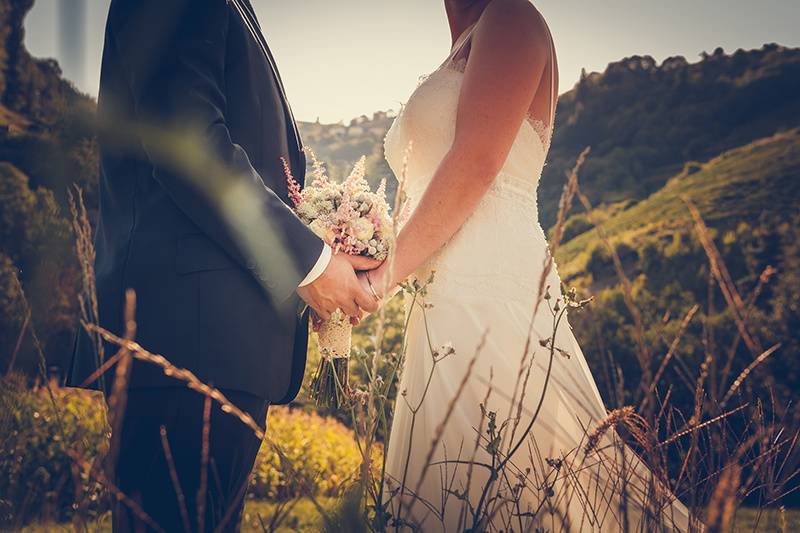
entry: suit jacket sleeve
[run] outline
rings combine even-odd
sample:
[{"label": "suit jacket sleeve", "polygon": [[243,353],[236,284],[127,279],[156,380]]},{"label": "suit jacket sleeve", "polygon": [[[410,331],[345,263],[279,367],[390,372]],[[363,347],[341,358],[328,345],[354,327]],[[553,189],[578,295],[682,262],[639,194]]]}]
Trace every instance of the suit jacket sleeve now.
[{"label": "suit jacket sleeve", "polygon": [[[226,103],[225,76],[226,44],[231,12],[225,0],[113,0],[110,10],[107,31],[123,62],[138,119],[146,124],[172,131],[183,131],[188,127],[202,142],[200,149],[212,155],[224,171],[214,178],[213,188],[200,186],[192,174],[159,156],[155,140],[142,135],[143,148],[152,164],[154,178],[163,186],[183,212],[208,236],[244,267],[250,269],[273,297],[281,301],[289,296],[312,268],[323,250],[323,242],[300,221],[293,212],[264,182],[251,164],[246,151],[232,141],[225,115]],[[232,190],[251,207],[247,214],[231,217],[231,209],[221,209],[220,197],[225,195]],[[253,232],[254,228],[267,229],[268,235],[243,237],[242,232]]]}]

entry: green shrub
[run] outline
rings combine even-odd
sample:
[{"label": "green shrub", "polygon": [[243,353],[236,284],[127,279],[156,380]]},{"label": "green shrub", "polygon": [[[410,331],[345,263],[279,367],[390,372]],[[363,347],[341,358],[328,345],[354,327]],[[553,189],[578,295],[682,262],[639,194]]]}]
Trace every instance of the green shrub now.
[{"label": "green shrub", "polygon": [[595,226],[590,222],[585,214],[581,213],[572,216],[567,220],[563,228],[562,242],[566,242],[577,236],[590,230]]},{"label": "green shrub", "polygon": [[[76,473],[69,451],[76,451],[88,464],[107,451],[109,433],[103,400],[98,394],[76,389],[52,387],[58,411],[57,417],[46,387],[30,387],[19,375],[0,378],[0,525],[18,525],[41,519],[63,521],[80,511],[86,519],[94,517],[109,509],[109,500],[101,486]],[[253,475],[249,497],[279,499],[311,493],[322,496],[339,496],[350,478],[355,478],[361,461],[352,431],[336,420],[297,410],[274,408],[270,412],[267,433],[281,448],[291,467],[283,466],[278,454],[266,441],[261,447]]]},{"label": "green shrub", "polygon": [[74,463],[67,450],[75,450],[89,462],[107,449],[108,428],[102,403],[97,395],[85,391],[57,388],[53,390],[58,410],[57,416],[46,388],[40,387],[29,389],[22,378],[9,376],[0,380],[0,500],[3,506],[0,521],[15,524],[45,517],[60,520],[67,519],[78,506],[93,514],[108,508],[99,486],[73,471]]},{"label": "green shrub", "polygon": [[284,468],[278,453],[266,442],[262,445],[251,481],[250,497],[276,500],[300,496],[310,492],[322,496],[338,496],[344,493],[349,481],[356,478],[361,461],[361,456],[355,443],[352,431],[336,420],[303,411],[284,408],[271,408],[266,431],[270,439],[278,443],[285,458],[291,463],[291,468]]},{"label": "green shrub", "polygon": [[591,273],[594,279],[600,279],[614,273],[612,258],[604,243],[597,243],[592,248],[589,254],[589,258],[584,269],[590,273]]}]

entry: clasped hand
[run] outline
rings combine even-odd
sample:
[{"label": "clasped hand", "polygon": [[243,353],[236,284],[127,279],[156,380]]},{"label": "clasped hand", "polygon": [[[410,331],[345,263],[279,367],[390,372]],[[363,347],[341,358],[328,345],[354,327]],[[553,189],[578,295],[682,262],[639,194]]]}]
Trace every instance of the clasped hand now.
[{"label": "clasped hand", "polygon": [[378,309],[380,303],[369,289],[369,285],[364,277],[356,276],[360,272],[372,270],[380,266],[382,262],[378,260],[362,256],[356,256],[340,253],[334,253],[324,272],[310,284],[297,289],[298,294],[312,308],[312,318],[315,324],[322,320],[327,320],[336,309],[341,309],[351,320],[355,325],[360,320],[364,312],[371,313]]}]

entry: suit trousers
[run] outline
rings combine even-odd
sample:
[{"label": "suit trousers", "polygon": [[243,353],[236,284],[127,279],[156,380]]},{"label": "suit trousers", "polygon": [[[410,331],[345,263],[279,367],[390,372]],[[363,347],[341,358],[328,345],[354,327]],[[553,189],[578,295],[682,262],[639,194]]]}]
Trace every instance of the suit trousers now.
[{"label": "suit trousers", "polygon": [[[119,532],[156,530],[143,517],[141,512],[131,508],[137,506],[163,530],[168,532],[193,531],[238,531],[250,474],[261,443],[253,431],[236,417],[221,410],[220,405],[212,400],[208,426],[204,422],[205,396],[185,387],[135,389],[128,391],[127,405],[123,420],[114,478],[117,488],[136,505],[117,498],[113,511],[113,531]],[[223,389],[223,394],[243,411],[251,415],[259,425],[265,424],[268,407],[268,401],[251,394]],[[167,459],[164,444],[166,439],[172,459]],[[208,443],[207,454],[202,453],[204,440]],[[206,440],[203,435],[205,427],[208,431]],[[204,469],[204,454],[207,459]]]}]

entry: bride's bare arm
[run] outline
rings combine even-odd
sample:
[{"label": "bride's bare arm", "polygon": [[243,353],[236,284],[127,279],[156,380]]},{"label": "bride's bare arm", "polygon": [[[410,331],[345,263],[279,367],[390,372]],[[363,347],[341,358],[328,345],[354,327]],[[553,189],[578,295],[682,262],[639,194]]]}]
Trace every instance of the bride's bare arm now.
[{"label": "bride's bare arm", "polygon": [[[380,291],[402,281],[448,241],[465,222],[489,188],[503,165],[527,113],[549,56],[549,42],[540,18],[529,3],[516,0],[494,0],[485,10],[472,37],[471,50],[460,93],[454,142],[442,161],[417,207],[399,235],[394,251],[395,257],[370,274],[374,286]],[[388,272],[391,263],[393,272]]]}]

